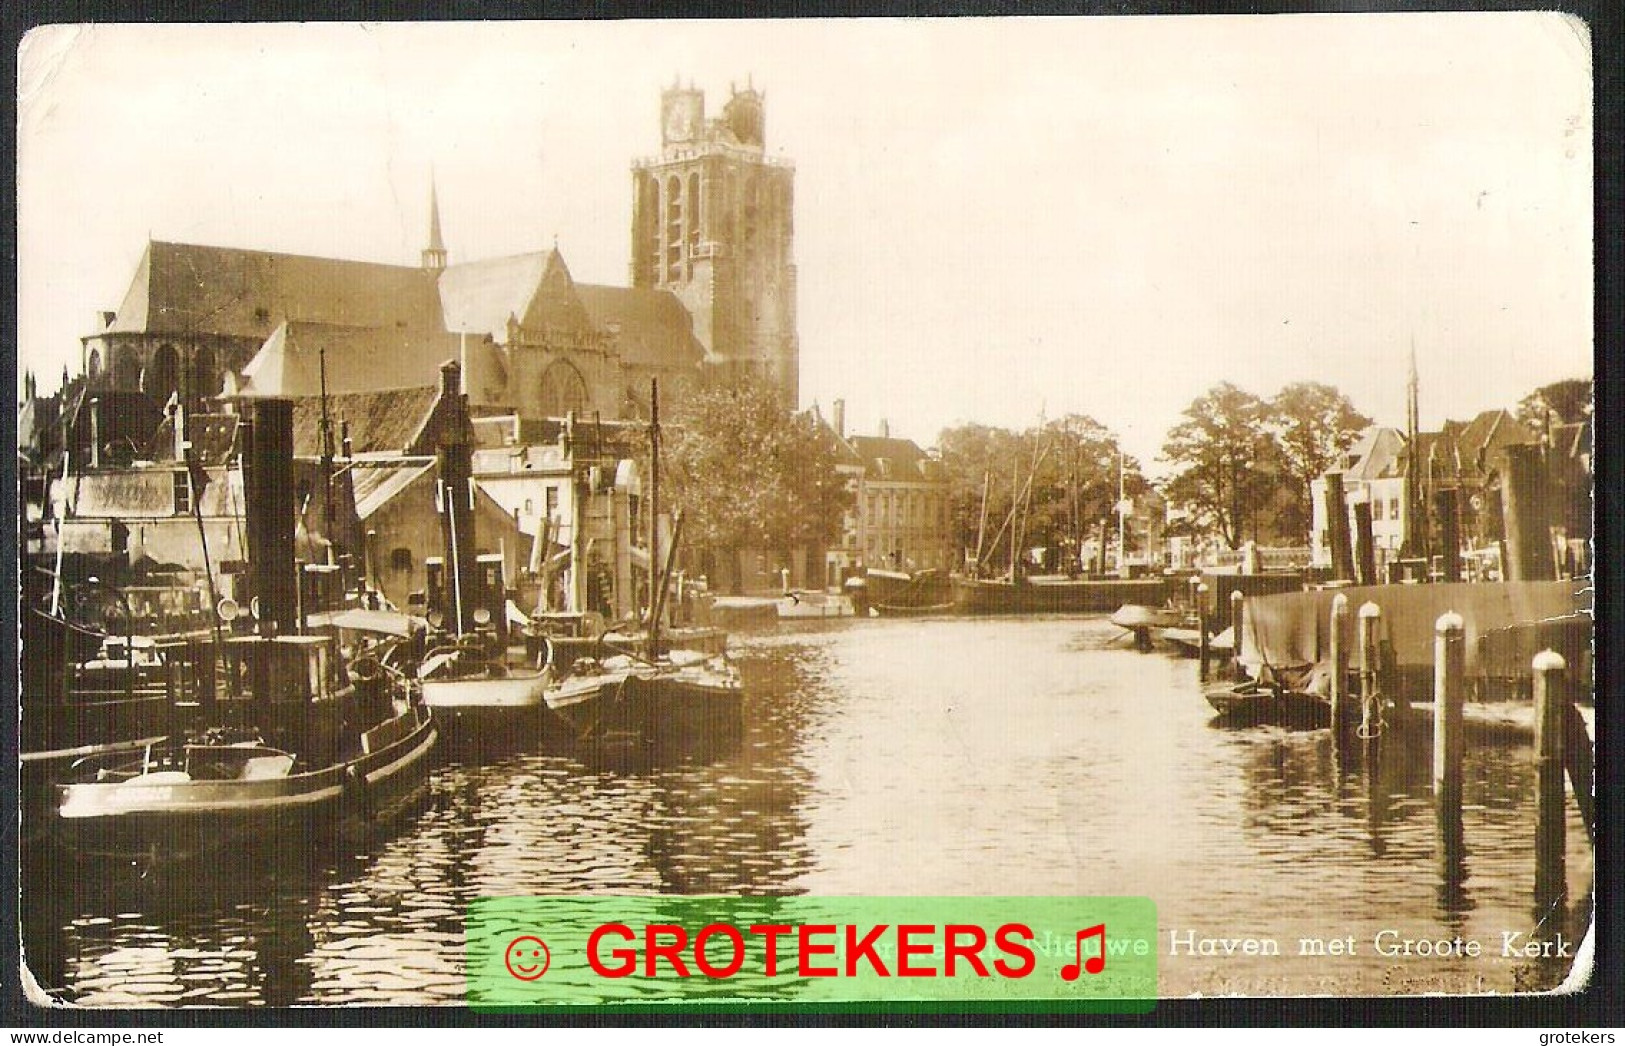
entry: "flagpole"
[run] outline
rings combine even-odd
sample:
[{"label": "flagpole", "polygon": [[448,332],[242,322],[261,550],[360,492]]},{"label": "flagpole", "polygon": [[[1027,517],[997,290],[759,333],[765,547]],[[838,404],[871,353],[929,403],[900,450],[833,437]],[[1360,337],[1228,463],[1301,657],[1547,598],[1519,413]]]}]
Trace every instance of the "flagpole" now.
[{"label": "flagpole", "polygon": [[[192,500],[193,513],[199,536],[208,593],[207,615],[210,621],[214,647],[213,670],[218,671],[223,659],[223,638],[221,633],[218,606],[219,601],[212,570],[201,509],[201,499],[208,482],[206,470],[196,462],[189,446],[185,452],[184,464],[193,487]],[[202,484],[196,481],[200,475],[203,479]]]}]

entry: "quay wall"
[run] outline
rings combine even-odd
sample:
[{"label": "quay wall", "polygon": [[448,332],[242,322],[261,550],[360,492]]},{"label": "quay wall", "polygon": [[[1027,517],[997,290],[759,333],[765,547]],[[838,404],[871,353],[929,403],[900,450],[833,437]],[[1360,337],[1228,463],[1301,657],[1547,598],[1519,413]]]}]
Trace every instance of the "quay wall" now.
[{"label": "quay wall", "polygon": [[1434,626],[1441,613],[1458,613],[1464,619],[1468,676],[1482,676],[1496,669],[1503,660],[1511,663],[1517,655],[1496,656],[1497,645],[1514,627],[1590,617],[1593,594],[1588,580],[1576,579],[1567,581],[1357,586],[1255,597],[1245,600],[1241,660],[1246,664],[1296,668],[1329,662],[1330,615],[1333,599],[1340,593],[1348,597],[1352,619],[1363,603],[1372,602],[1381,609],[1380,639],[1391,647],[1395,668],[1402,672],[1432,671]]}]

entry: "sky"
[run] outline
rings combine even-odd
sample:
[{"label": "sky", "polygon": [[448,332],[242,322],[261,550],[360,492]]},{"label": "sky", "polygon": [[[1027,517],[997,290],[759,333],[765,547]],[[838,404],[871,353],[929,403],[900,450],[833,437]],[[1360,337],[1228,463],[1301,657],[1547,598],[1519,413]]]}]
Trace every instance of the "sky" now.
[{"label": "sky", "polygon": [[768,154],[794,162],[802,406],[845,399],[848,431],[890,430],[929,446],[943,427],[970,421],[1019,428],[1078,412],[1108,426],[1155,475],[1163,437],[1191,401],[1222,380],[1267,397],[1291,381],[1329,382],[1380,423],[1404,426],[1407,355],[1416,352],[1423,428],[1514,402],[1543,383],[1592,374],[1592,147],[1590,46],[1584,25],[1560,15],[1530,12],[1223,17],[60,26],[35,29],[18,54],[19,360],[51,392],[103,311],[117,308],[149,238],[417,265],[433,179],[453,263],[558,246],[578,282],[627,284],[633,160],[659,151],[659,90],[679,79],[704,89],[714,116],[734,83],[765,89]]}]

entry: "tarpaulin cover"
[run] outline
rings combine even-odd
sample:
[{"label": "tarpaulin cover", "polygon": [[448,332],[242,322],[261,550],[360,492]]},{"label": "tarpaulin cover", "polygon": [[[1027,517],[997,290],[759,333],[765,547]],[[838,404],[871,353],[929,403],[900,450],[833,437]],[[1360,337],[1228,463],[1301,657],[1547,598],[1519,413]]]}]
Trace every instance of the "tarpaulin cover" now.
[{"label": "tarpaulin cover", "polygon": [[1329,662],[1329,626],[1332,601],[1341,592],[1350,604],[1349,647],[1353,652],[1360,606],[1371,601],[1381,610],[1379,639],[1390,644],[1399,670],[1432,666],[1436,620],[1447,612],[1456,612],[1464,619],[1468,675],[1480,675],[1480,637],[1523,623],[1550,621],[1591,612],[1591,584],[1582,580],[1566,581],[1367,586],[1327,589],[1246,599],[1241,660],[1249,664],[1281,668],[1299,668]]}]

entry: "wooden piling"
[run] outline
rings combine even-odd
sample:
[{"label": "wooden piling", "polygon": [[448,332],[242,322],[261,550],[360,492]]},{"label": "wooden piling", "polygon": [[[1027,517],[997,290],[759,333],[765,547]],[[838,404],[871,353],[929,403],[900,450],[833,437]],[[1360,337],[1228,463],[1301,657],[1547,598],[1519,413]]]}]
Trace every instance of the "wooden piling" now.
[{"label": "wooden piling", "polygon": [[1380,662],[1379,633],[1381,610],[1377,604],[1368,601],[1360,606],[1358,613],[1359,674],[1361,686],[1361,732],[1369,735],[1380,690]]},{"label": "wooden piling", "polygon": [[1461,549],[1456,488],[1437,490],[1434,495],[1435,512],[1440,522],[1440,543],[1443,571],[1443,582],[1456,584],[1462,580],[1461,567]]},{"label": "wooden piling", "polygon": [[1334,738],[1340,737],[1348,700],[1347,686],[1349,659],[1348,647],[1350,607],[1348,596],[1339,592],[1332,601],[1330,619],[1330,653],[1332,665],[1332,677],[1330,683],[1330,701]]},{"label": "wooden piling", "polygon": [[1198,621],[1199,645],[1199,679],[1205,683],[1209,677],[1211,652],[1210,637],[1210,618],[1206,611],[1206,597],[1209,587],[1204,583],[1198,582],[1194,589],[1194,600]]},{"label": "wooden piling", "polygon": [[1243,633],[1244,613],[1244,595],[1238,588],[1230,593],[1230,626],[1232,637],[1232,645],[1229,669],[1231,675],[1239,678],[1241,661],[1241,638]]},{"label": "wooden piling", "polygon": [[1325,491],[1325,505],[1330,541],[1334,580],[1354,581],[1354,569],[1350,541],[1349,516],[1345,498],[1343,476],[1341,472],[1329,472],[1324,475]]},{"label": "wooden piling", "polygon": [[1566,899],[1564,743],[1567,696],[1565,660],[1557,653],[1549,649],[1536,654],[1532,660],[1535,719],[1535,741],[1537,776],[1537,800],[1535,898],[1537,908],[1544,910]]},{"label": "wooden piling", "polygon": [[1357,577],[1358,583],[1362,585],[1373,585],[1378,583],[1373,533],[1371,504],[1367,501],[1360,501],[1353,505]]},{"label": "wooden piling", "polygon": [[1463,741],[1463,706],[1465,675],[1465,655],[1464,622],[1459,614],[1448,612],[1436,619],[1435,658],[1433,776],[1435,797],[1443,809],[1460,818]]},{"label": "wooden piling", "polygon": [[1501,487],[1506,557],[1504,575],[1507,581],[1554,581],[1556,573],[1549,528],[1543,447],[1533,444],[1513,444],[1504,447],[1504,470]]}]

